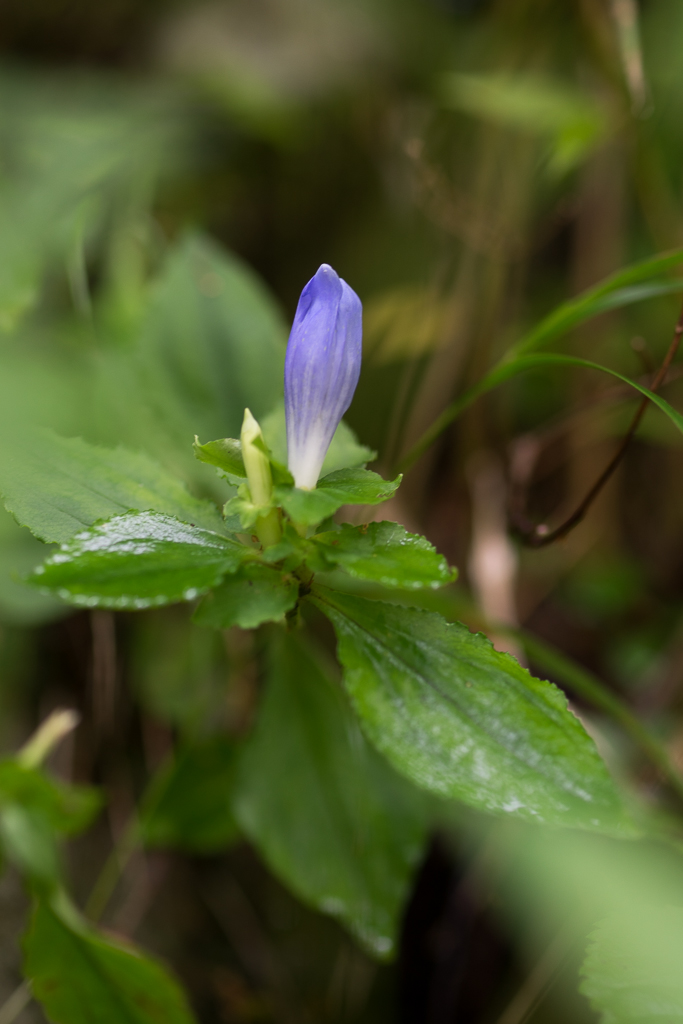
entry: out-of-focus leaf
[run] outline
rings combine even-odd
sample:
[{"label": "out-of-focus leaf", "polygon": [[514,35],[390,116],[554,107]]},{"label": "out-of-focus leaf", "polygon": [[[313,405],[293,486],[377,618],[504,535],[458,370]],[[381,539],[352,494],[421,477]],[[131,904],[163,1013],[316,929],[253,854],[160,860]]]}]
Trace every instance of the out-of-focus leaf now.
[{"label": "out-of-focus leaf", "polygon": [[54,832],[45,814],[17,803],[8,802],[0,806],[0,847],[5,857],[31,882],[52,886],[58,884],[60,873],[60,866]]},{"label": "out-of-focus leaf", "polygon": [[651,1024],[683,1020],[683,908],[676,906],[641,905],[637,892],[629,896],[628,905],[599,924],[593,933],[581,970],[582,978],[581,991],[590,1001],[593,1009],[601,1013],[603,1024]]},{"label": "out-of-focus leaf", "polygon": [[336,512],[344,504],[378,504],[393,496],[401,481],[401,475],[393,481],[386,481],[377,474],[365,469],[356,468],[338,470],[321,479],[315,489],[308,491],[297,488],[280,485],[275,487],[275,501],[280,504],[296,523],[311,525],[321,522]]},{"label": "out-of-focus leaf", "polygon": [[269,677],[257,724],[240,761],[235,813],[244,830],[256,844],[272,869],[305,901],[342,920],[372,953],[384,958],[393,953],[400,912],[425,838],[426,804],[418,792],[404,782],[364,741],[341,691],[327,677],[309,650],[295,636],[281,632],[275,637],[269,650]]},{"label": "out-of-focus leaf", "polygon": [[111,227],[111,213],[124,195],[148,190],[151,182],[178,164],[175,155],[187,152],[187,146],[179,146],[184,118],[175,99],[157,89],[127,88],[117,81],[115,93],[94,77],[86,83],[82,76],[70,83],[66,77],[26,75],[4,71],[0,77],[0,124],[5,158],[0,196],[0,331],[12,330],[39,295],[45,266],[59,262],[75,267],[75,254],[82,261],[84,246]]},{"label": "out-of-focus leaf", "polygon": [[105,937],[87,924],[60,893],[49,902],[40,900],[36,905],[24,942],[25,958],[24,969],[34,995],[42,1004],[49,1019],[56,1024],[157,1024],[192,1024],[194,1019],[182,990],[162,966],[135,948]]},{"label": "out-of-focus leaf", "polygon": [[683,250],[631,266],[577,297],[560,305],[510,349],[505,358],[510,359],[546,345],[581,324],[603,313],[658,296],[683,292],[683,280],[649,280],[683,262]]},{"label": "out-of-focus leaf", "polygon": [[0,845],[5,856],[29,879],[52,885],[58,881],[60,870],[56,844],[56,833],[69,835],[82,831],[91,821],[101,806],[101,798],[94,789],[67,785],[49,778],[39,769],[26,767],[13,759],[7,758],[0,761]]},{"label": "out-of-focus leaf", "polygon": [[321,550],[326,561],[337,565],[356,578],[369,580],[388,586],[416,589],[426,587],[436,588],[454,580],[457,575],[425,537],[409,533],[399,524],[388,522],[379,522],[357,527],[343,524],[340,530],[316,535],[313,541]]},{"label": "out-of-focus leaf", "polygon": [[158,513],[148,512],[120,515],[78,534],[60,548],[27,578],[35,585],[53,591],[69,602],[87,607],[129,608],[138,609],[193,599],[219,582],[226,573],[234,572],[245,558],[252,556],[253,552],[238,541]]},{"label": "out-of-focus leaf", "polygon": [[207,853],[224,849],[238,838],[239,832],[232,811],[232,799],[236,760],[236,745],[221,735],[181,749],[157,778],[141,807],[139,825],[141,839],[147,847],[169,847]]},{"label": "out-of-focus leaf", "polygon": [[64,615],[68,610],[62,602],[52,596],[44,595],[22,582],[22,578],[44,560],[53,550],[32,536],[26,529],[22,529],[4,509],[0,508],[0,622],[11,625],[26,626],[39,625]]},{"label": "out-of-focus leaf", "polygon": [[102,801],[99,793],[90,787],[68,785],[56,779],[50,778],[38,769],[25,767],[13,759],[7,758],[0,761],[0,805],[11,803],[43,814],[53,829],[68,835],[78,833],[88,826],[100,808]]},{"label": "out-of-focus leaf", "polygon": [[[322,466],[321,475],[325,476],[340,469],[363,467],[377,457],[377,452],[359,443],[355,432],[342,420],[336,430]],[[274,460],[286,467],[287,462],[286,424],[284,402],[280,401],[270,414],[261,421],[263,435]]]},{"label": "out-of-focus leaf", "polygon": [[576,165],[589,153],[605,134],[608,126],[607,118],[592,96],[566,83],[545,77],[526,75],[480,75],[452,73],[443,77],[440,89],[444,102],[448,105],[480,117],[550,139],[552,147],[550,157],[551,169],[561,173]]},{"label": "out-of-focus leaf", "polygon": [[496,651],[484,635],[470,633],[463,624],[449,623],[436,614],[359,598],[315,587],[313,601],[334,624],[346,687],[368,736],[397,768],[426,789],[488,811],[517,815],[528,820],[628,835],[634,832],[592,740],[568,708],[565,696],[554,685],[534,678],[510,655]]},{"label": "out-of-focus leaf", "polygon": [[139,702],[156,717],[173,725],[180,735],[192,743],[225,724],[230,680],[230,668],[222,635],[217,631],[200,628],[191,622],[187,605],[178,605],[134,618],[135,633],[132,651],[131,682]]},{"label": "out-of-focus leaf", "polygon": [[22,526],[26,526],[41,541],[63,543],[92,523],[135,509],[142,512],[152,509],[211,530],[222,529],[222,521],[217,508],[208,501],[199,501],[191,496],[181,482],[146,455],[121,448],[101,448],[76,438],[63,438],[46,430],[0,450],[0,490],[6,508]]},{"label": "out-of-focus leaf", "polygon": [[221,629],[236,626],[247,629],[256,627],[264,622],[282,619],[286,612],[293,608],[298,598],[299,581],[291,575],[260,564],[244,565],[238,572],[227,578],[217,587],[204,597],[192,618],[200,625]]},{"label": "out-of-focus leaf", "polygon": [[203,236],[191,235],[182,240],[171,253],[153,293],[147,318],[142,330],[137,356],[144,387],[163,427],[179,448],[187,445],[196,434],[203,437],[239,436],[245,406],[258,418],[265,416],[282,396],[286,327],[269,292],[248,265]]}]

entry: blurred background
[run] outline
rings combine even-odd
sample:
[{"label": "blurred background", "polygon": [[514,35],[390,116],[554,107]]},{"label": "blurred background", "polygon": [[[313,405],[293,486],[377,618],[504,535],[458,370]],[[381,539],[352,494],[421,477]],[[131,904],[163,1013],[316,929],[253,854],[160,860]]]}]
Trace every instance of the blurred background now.
[{"label": "blurred background", "polygon": [[[192,458],[191,440],[237,435],[245,404],[264,418],[281,400],[283,348],[300,290],[322,261],[331,263],[364,303],[364,366],[348,421],[386,474],[454,396],[478,378],[522,332],[556,305],[627,263],[683,243],[683,7],[678,0],[79,0],[6,0],[0,11],[0,426],[6,447],[16,426],[35,421],[70,437],[142,450],[182,477],[196,494],[225,500],[218,481]],[[597,844],[559,865],[559,843],[533,844],[525,830],[454,812],[430,845],[406,911],[398,961],[381,967],[360,951],[340,927],[299,903],[244,842],[208,855],[164,849],[133,857],[104,922],[167,958],[186,985],[202,1022],[323,1021],[526,1024],[590,1022],[594,1016],[576,988],[581,950],[558,924],[574,889],[592,904],[578,864],[611,862],[608,847]],[[379,513],[425,533],[462,573],[441,609],[470,623],[521,624],[600,676],[664,737],[683,767],[683,449],[680,435],[657,411],[649,410],[617,473],[578,527],[558,544],[532,551],[508,537],[508,510],[554,526],[577,505],[611,457],[635,410],[632,392],[597,373],[540,369],[509,382],[470,408],[409,472],[396,499]],[[13,751],[55,705],[76,706],[84,721],[52,764],[63,776],[104,786],[109,806],[95,829],[69,852],[74,889],[84,899],[144,784],[179,736],[248,730],[258,684],[258,640],[234,630],[219,636],[192,625],[185,607],[135,614],[73,611],[24,587],[18,577],[43,558],[46,550],[3,511],[0,520],[0,743]],[[602,316],[562,340],[562,348],[647,381],[669,346],[680,298],[668,295]],[[0,1005],[18,984],[25,899],[11,872],[0,883]],[[576,701],[616,773],[631,773],[644,793],[658,784],[627,743]],[[663,394],[680,409],[683,389],[675,367]],[[647,869],[628,862],[620,900]],[[18,1020],[43,1020],[33,1005]]]}]

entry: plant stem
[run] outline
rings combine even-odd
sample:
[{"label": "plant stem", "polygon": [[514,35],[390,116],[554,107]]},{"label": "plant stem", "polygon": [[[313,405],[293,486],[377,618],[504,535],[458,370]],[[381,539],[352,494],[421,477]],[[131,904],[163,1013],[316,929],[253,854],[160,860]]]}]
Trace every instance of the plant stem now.
[{"label": "plant stem", "polygon": [[[592,505],[620,464],[627,449],[650,403],[649,398],[645,397],[641,401],[619,446],[612,458],[573,513],[555,529],[550,530],[544,524],[532,525],[519,519],[511,523],[514,534],[527,546],[537,548],[548,545],[567,536],[585,517]],[[683,332],[683,307],[674,330],[673,338],[663,361],[650,386],[651,391],[656,392],[663,382],[670,366],[678,350]]]},{"label": "plant stem", "polygon": [[116,886],[138,845],[138,826],[137,817],[133,816],[126,826],[121,836],[114,846],[106,860],[87,901],[84,912],[87,917],[94,921],[99,921],[107,906]]},{"label": "plant stem", "polygon": [[32,997],[30,987],[28,982],[24,981],[16,988],[0,1008],[0,1024],[12,1024],[30,1002]]}]

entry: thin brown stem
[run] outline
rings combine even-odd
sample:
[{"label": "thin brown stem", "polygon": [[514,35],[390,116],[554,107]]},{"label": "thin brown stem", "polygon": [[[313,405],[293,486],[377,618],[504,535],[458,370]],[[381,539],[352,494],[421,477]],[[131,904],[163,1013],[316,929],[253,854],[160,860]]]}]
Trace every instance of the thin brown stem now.
[{"label": "thin brown stem", "polygon": [[[565,537],[584,519],[590,508],[619,465],[630,443],[638,428],[648,406],[650,400],[646,397],[641,401],[628,429],[613,457],[573,513],[561,524],[552,531],[546,524],[530,525],[521,515],[515,514],[511,525],[514,533],[525,546],[536,548],[546,546]],[[665,379],[670,366],[678,350],[683,332],[683,307],[674,330],[672,341],[664,359],[650,386],[651,391],[656,392]]]}]

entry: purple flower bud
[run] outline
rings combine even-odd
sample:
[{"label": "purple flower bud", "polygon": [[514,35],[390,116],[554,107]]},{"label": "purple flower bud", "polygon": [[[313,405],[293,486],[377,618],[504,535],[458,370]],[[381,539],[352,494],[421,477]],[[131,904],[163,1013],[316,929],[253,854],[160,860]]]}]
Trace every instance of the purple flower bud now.
[{"label": "purple flower bud", "polygon": [[359,378],[362,349],[362,307],[359,298],[328,264],[323,264],[302,291],[288,343],[285,364],[285,399],[288,451],[288,465],[297,487],[312,490],[316,485],[324,459],[340,420],[350,405]]}]

